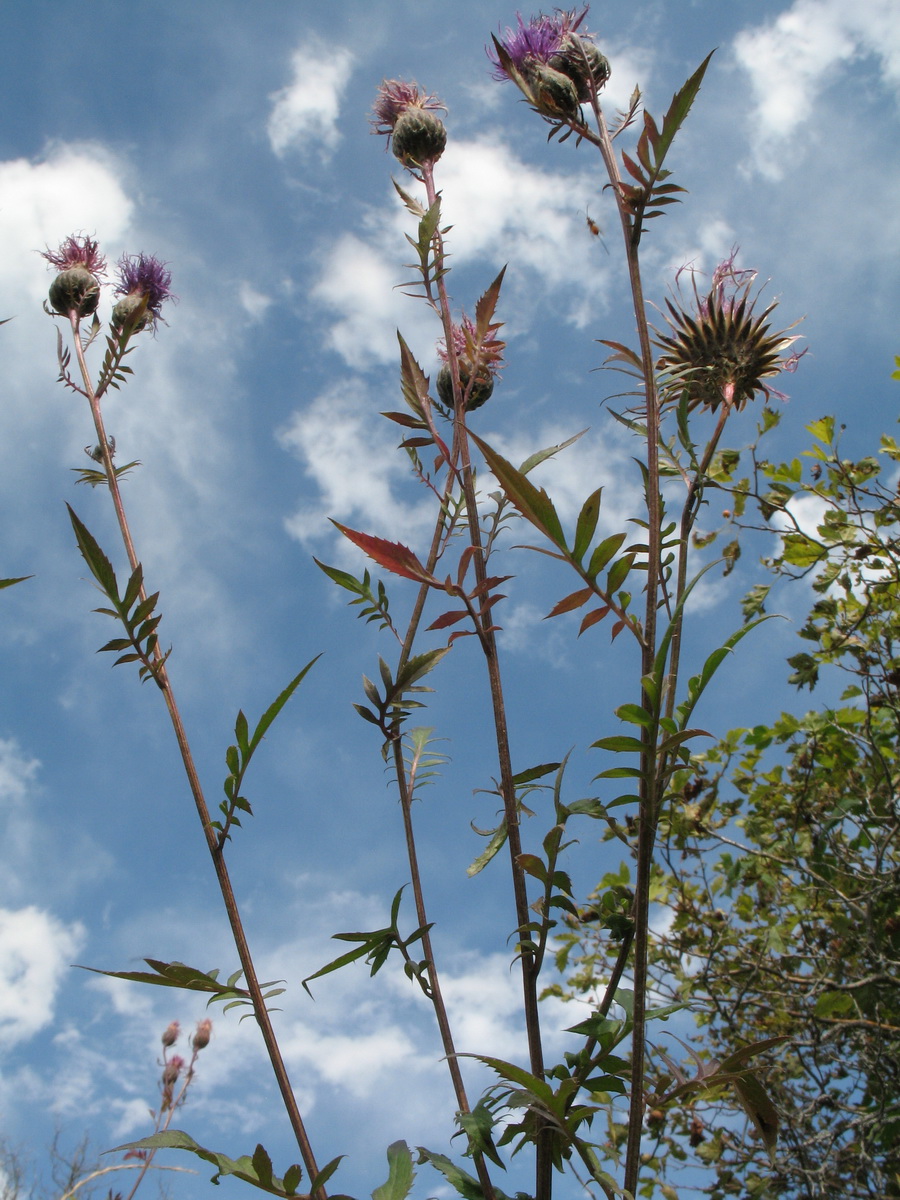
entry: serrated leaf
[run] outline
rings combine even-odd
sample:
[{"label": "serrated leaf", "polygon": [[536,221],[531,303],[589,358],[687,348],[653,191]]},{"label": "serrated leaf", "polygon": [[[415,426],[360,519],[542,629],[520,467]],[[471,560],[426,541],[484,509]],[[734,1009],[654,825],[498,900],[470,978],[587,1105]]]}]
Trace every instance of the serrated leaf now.
[{"label": "serrated leaf", "polygon": [[93,537],[77,516],[68,503],[67,507],[79,549],[85,561],[101,588],[113,603],[119,603],[117,580],[111,564]]},{"label": "serrated leaf", "polygon": [[401,544],[350,529],[333,519],[332,523],[351,541],[382,566],[397,575],[434,586],[441,586],[432,574],[427,572],[414,553],[407,547]]},{"label": "serrated leaf", "polygon": [[415,1174],[412,1162],[412,1157],[406,1142],[401,1140],[393,1143],[386,1149],[389,1166],[389,1176],[387,1181],[372,1192],[372,1200],[404,1200],[411,1190]]},{"label": "serrated leaf", "polygon": [[[189,1135],[182,1131],[172,1129],[158,1132],[149,1136],[114,1148],[106,1153],[117,1153],[122,1151],[139,1150],[177,1149],[189,1152],[214,1165],[217,1169],[210,1182],[217,1183],[220,1177],[232,1175],[273,1195],[288,1197],[296,1195],[296,1184],[300,1181],[299,1167],[295,1165],[288,1169],[284,1181],[273,1175],[271,1160],[262,1146],[258,1145],[253,1155],[234,1160],[224,1154],[203,1148]],[[285,1185],[289,1174],[293,1184],[290,1190]]]},{"label": "serrated leaf", "polygon": [[470,430],[469,435],[479,447],[489,467],[497,478],[508,497],[515,507],[556,545],[565,551],[566,545],[560,521],[553,504],[546,492],[534,486],[527,477]]}]

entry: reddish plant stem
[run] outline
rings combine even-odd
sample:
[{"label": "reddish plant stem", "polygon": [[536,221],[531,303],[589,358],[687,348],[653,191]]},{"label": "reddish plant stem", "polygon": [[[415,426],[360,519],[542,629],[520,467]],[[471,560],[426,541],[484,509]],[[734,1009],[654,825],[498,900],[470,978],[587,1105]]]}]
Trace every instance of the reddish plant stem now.
[{"label": "reddish plant stem", "polygon": [[[260,986],[233,888],[224,858],[224,847],[219,847],[191,749],[161,653],[157,646],[152,654],[157,664],[154,677],[163,694],[190,789],[211,857],[248,991],[285,1107],[307,1172],[311,1181],[319,1174],[318,1166],[296,1100]],[[74,344],[87,398],[89,402],[109,487],[121,534],[132,572],[137,569],[138,562],[104,426],[99,397],[95,392],[82,347],[78,316],[74,312],[70,314]],[[325,1189],[319,1188],[314,1194],[317,1200],[327,1200]],[[146,600],[146,592],[142,586],[139,597]]]},{"label": "reddish plant stem", "polygon": [[[466,413],[444,276],[440,274],[437,283],[441,315],[454,395],[454,442],[459,451],[459,476],[465,502],[476,581],[480,589],[480,627],[478,631],[487,666],[510,863],[517,927],[520,932],[519,954],[523,989],[523,1005],[531,1073],[541,1080],[544,1076],[543,1050],[538,1001],[538,968],[533,950],[526,944],[529,913],[525,874],[519,862],[522,852],[519,813],[515,789],[498,651],[495,638],[487,589],[483,587],[487,576],[465,420]],[[549,1200],[552,1193],[552,1166],[548,1132],[537,1137],[535,1200]],[[429,207],[437,200],[432,164],[428,164],[421,169]],[[436,258],[440,267],[443,247],[440,230],[435,232]]]},{"label": "reddish plant stem", "polygon": [[[648,520],[648,546],[645,615],[641,656],[642,681],[653,674],[656,652],[661,550],[661,500],[659,488],[659,440],[660,418],[651,339],[644,299],[634,219],[626,207],[620,186],[621,179],[609,132],[596,96],[592,105],[597,119],[597,136],[590,132],[588,138],[600,150],[616,201],[622,230],[634,312],[640,346],[645,402],[647,464],[646,501]],[[641,728],[641,774],[634,909],[634,939],[632,1061],[624,1188],[635,1196],[639,1182],[644,1108],[644,1073],[648,976],[650,886],[659,799],[659,780],[656,747],[659,728],[656,721]],[[641,705],[647,712],[658,712],[664,698],[654,699],[642,683]]]}]

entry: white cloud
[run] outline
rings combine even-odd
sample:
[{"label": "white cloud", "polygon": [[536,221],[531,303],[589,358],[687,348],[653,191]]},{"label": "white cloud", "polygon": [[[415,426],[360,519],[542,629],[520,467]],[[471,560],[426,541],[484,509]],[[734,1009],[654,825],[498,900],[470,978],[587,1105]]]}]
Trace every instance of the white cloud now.
[{"label": "white cloud", "polygon": [[281,158],[291,149],[303,152],[317,150],[321,157],[326,157],[334,150],[340,139],[339,125],[340,103],[352,72],[354,57],[348,50],[314,40],[299,47],[292,56],[293,79],[290,85],[271,95],[274,104],[266,127],[272,151]]},{"label": "white cloud", "polygon": [[240,284],[238,292],[239,301],[250,318],[255,321],[261,321],[273,302],[272,298],[260,292],[245,281]]},{"label": "white cloud", "polygon": [[[596,182],[588,173],[563,175],[527,165],[498,139],[452,140],[440,163],[442,212],[452,229],[446,240],[454,269],[477,264],[485,288],[506,261],[512,263],[519,283],[513,303],[506,305],[506,313],[524,312],[545,303],[548,289],[568,319],[580,328],[595,320],[603,306],[611,277],[611,263],[598,239],[592,237],[585,222],[585,210],[593,200],[592,217],[602,220]],[[396,329],[401,328],[414,353],[426,361],[442,331],[433,313],[425,305],[412,303],[398,284],[414,279],[415,272],[401,264],[411,261],[405,235],[416,236],[415,220],[392,191],[389,205],[370,213],[366,237],[343,233],[324,251],[319,278],[310,291],[311,299],[329,315],[324,342],[355,369],[391,363],[397,358]],[[422,190],[408,178],[403,184],[413,195]],[[505,290],[515,285],[508,276]]]},{"label": "white cloud", "polygon": [[819,95],[843,77],[845,83],[847,65],[870,56],[877,61],[883,84],[895,88],[900,84],[900,15],[895,0],[865,0],[849,6],[840,0],[797,0],[769,24],[739,33],[733,47],[737,64],[748,73],[755,100],[750,116],[754,151],[759,169],[776,179],[781,173],[780,159],[793,135],[812,120]]},{"label": "white cloud", "polygon": [[357,370],[396,362],[399,354],[396,331],[402,325],[405,339],[419,356],[430,341],[432,347],[441,333],[435,317],[422,305],[411,303],[395,285],[410,274],[401,275],[401,253],[392,258],[387,243],[389,239],[400,250],[403,236],[386,239],[383,229],[374,242],[367,242],[352,234],[343,234],[330,247],[318,281],[311,290],[311,300],[331,314],[324,336],[326,345],[337,352],[348,366]]},{"label": "white cloud", "polygon": [[56,996],[64,973],[84,938],[84,931],[80,923],[65,924],[33,905],[19,910],[0,909],[0,1030],[7,1045],[29,1039],[53,1021]]},{"label": "white cloud", "polygon": [[395,450],[398,438],[386,425],[378,432],[377,412],[382,405],[362,385],[345,380],[319,396],[295,416],[279,438],[282,445],[298,457],[317,486],[320,498],[306,505],[285,522],[290,533],[306,544],[331,529],[325,518],[329,516],[346,521],[361,521],[365,529],[398,541],[410,538],[430,522],[430,506],[409,503],[396,496],[396,485],[409,473],[406,459]]}]

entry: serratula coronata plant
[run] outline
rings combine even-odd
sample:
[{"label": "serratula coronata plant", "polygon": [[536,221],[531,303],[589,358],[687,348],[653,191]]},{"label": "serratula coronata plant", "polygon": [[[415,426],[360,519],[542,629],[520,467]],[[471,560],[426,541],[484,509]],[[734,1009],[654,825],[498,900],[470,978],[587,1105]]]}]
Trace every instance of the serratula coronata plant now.
[{"label": "serratula coronata plant", "polygon": [[[463,314],[447,296],[450,228],[437,182],[448,137],[441,101],[415,84],[387,78],[378,89],[371,120],[411,179],[394,187],[415,225],[413,295],[430,309],[439,328],[432,362],[423,368],[400,335],[400,409],[381,414],[402,430],[401,450],[434,508],[430,535],[419,548],[403,545],[390,528],[376,533],[336,526],[400,587],[415,586],[409,603],[394,607],[385,583],[319,563],[363,616],[393,640],[364,680],[357,710],[393,773],[410,886],[394,895],[387,924],[375,930],[339,933],[344,952],[300,981],[303,985],[362,960],[372,974],[395,962],[432,1008],[437,1032],[435,1054],[446,1062],[457,1110],[457,1133],[474,1175],[439,1151],[418,1151],[465,1200],[508,1200],[496,1182],[513,1162],[527,1172],[527,1200],[551,1200],[556,1180],[607,1199],[674,1195],[647,1147],[647,1117],[710,1090],[732,1089],[766,1146],[776,1137],[764,1086],[751,1067],[760,1046],[743,1046],[721,1065],[680,1066],[651,1046],[647,1024],[669,1014],[653,1009],[648,964],[657,826],[696,738],[708,735],[693,716],[719,665],[759,620],[750,621],[708,655],[687,684],[681,678],[682,633],[692,614],[692,536],[725,423],[754,395],[775,396],[770,380],[795,363],[788,331],[770,333],[771,306],[755,316],[751,275],[726,262],[691,310],[668,302],[669,332],[654,333],[648,320],[639,253],[646,226],[685,193],[665,163],[702,85],[708,57],[675,95],[660,123],[643,109],[636,89],[628,111],[608,124],[600,99],[612,68],[587,27],[587,7],[517,21],[493,46],[494,78],[512,80],[555,135],[601,154],[596,191],[615,203],[637,346],[610,342],[612,361],[637,379],[637,409],[619,418],[635,435],[642,507],[611,532],[599,522],[609,464],[601,446],[594,466],[596,482],[569,530],[552,499],[530,475],[581,435],[576,428],[562,445],[538,447],[517,467],[475,432],[506,353],[498,317],[505,267]],[[60,354],[61,378],[91,404],[104,478],[115,506],[131,572],[123,586],[85,525],[71,513],[79,548],[125,634],[104,645],[162,690],[234,937],[241,968],[222,982],[218,973],[148,958],[149,971],[108,972],[119,977],[208,992],[214,1000],[252,1006],[303,1161],[276,1177],[265,1149],[237,1159],[199,1147],[188,1134],[168,1129],[132,1147],[185,1149],[278,1197],[309,1195],[321,1200],[341,1153],[319,1171],[265,1003],[279,990],[258,980],[224,859],[228,843],[252,808],[242,792],[244,771],[267,730],[312,664],[295,676],[251,730],[239,711],[218,817],[209,812],[158,639],[157,593],[148,594],[130,533],[100,405],[106,390],[126,381],[132,337],[157,325],[172,285],[167,266],[143,254],[122,259],[105,357],[94,379],[85,356],[101,327],[97,315],[85,336],[80,321],[98,309],[103,261],[93,240],[70,238],[49,260],[68,280],[54,284],[53,311],[69,320],[80,377],[71,374],[69,352]],[[487,789],[497,798],[499,816],[469,874],[506,864],[509,901],[502,936],[521,988],[522,1060],[503,1059],[494,1046],[460,1048],[444,1001],[413,803],[447,759],[432,728],[414,724],[441,664],[451,653],[464,663],[470,687],[486,689],[497,766]],[[612,639],[629,643],[629,672],[604,673],[601,699],[613,712],[590,747],[605,755],[598,775],[604,795],[571,798],[565,778],[566,749],[550,764],[514,756],[497,632],[512,572],[502,565],[500,532],[517,515],[536,530],[540,551],[575,573],[575,589],[561,597],[548,616],[580,614],[579,635],[605,623]],[[607,935],[613,967],[553,1062],[538,1005],[561,921],[591,921]],[[579,822],[588,848],[601,836],[616,837],[626,849],[618,883],[597,899],[578,895],[565,859],[576,856]],[[405,1200],[413,1184],[412,1155],[400,1140],[388,1149],[390,1180],[375,1193],[381,1200]],[[497,1081],[478,1099],[473,1098],[466,1057],[488,1066]],[[681,480],[680,512],[670,518],[664,474]],[[633,125],[637,136],[624,151],[612,142]],[[478,490],[487,468],[500,488]]]}]

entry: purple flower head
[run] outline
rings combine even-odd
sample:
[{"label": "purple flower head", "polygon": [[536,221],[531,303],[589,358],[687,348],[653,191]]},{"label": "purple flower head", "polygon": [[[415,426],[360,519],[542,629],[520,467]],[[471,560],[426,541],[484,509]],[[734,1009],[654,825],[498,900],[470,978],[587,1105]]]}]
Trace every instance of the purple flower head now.
[{"label": "purple flower head", "polygon": [[430,169],[443,153],[447,140],[447,133],[443,123],[434,113],[446,109],[436,96],[425,93],[416,83],[394,80],[384,80],[378,89],[372,111],[373,132],[387,135],[389,146],[395,157],[413,173]]},{"label": "purple flower head", "polygon": [[[460,386],[466,398],[466,410],[471,411],[481,407],[490,397],[493,391],[495,377],[499,374],[505,342],[495,336],[501,324],[490,324],[480,339],[476,323],[463,314],[461,323],[451,325],[452,344],[457,362]],[[444,363],[437,376],[436,387],[439,399],[449,410],[454,406],[452,374],[449,364],[450,357],[446,341],[438,342],[437,353]]]},{"label": "purple flower head", "polygon": [[57,251],[51,251],[48,246],[46,251],[40,253],[57,272],[63,272],[75,268],[83,268],[93,275],[100,275],[106,270],[106,259],[99,251],[99,241],[86,235],[70,235],[59,246]]},{"label": "purple flower head", "polygon": [[400,117],[409,109],[415,108],[427,111],[446,111],[446,107],[436,96],[425,93],[416,83],[396,80],[384,80],[378,88],[372,110],[371,124],[374,132],[388,135],[392,133]]},{"label": "purple flower head", "polygon": [[166,299],[174,298],[170,288],[171,282],[171,273],[164,264],[154,257],[142,253],[134,256],[123,255],[117,264],[118,282],[115,290],[118,295],[141,298],[146,298],[147,311],[151,314],[154,320],[160,317],[161,306]]},{"label": "purple flower head", "polygon": [[[473,361],[477,358],[480,365],[488,370],[492,376],[499,372],[506,343],[495,337],[496,327],[489,329],[479,348],[477,341],[477,328],[471,318],[463,314],[461,324],[451,324],[453,346],[458,359]],[[441,339],[437,347],[437,352],[442,361],[449,362],[449,355],[445,340]]]},{"label": "purple flower head", "polygon": [[[516,14],[518,29],[507,28],[504,35],[498,41],[508,55],[515,69],[522,73],[533,62],[546,63],[560,50],[566,37],[580,25],[589,10],[587,6],[580,12],[558,10],[555,16],[537,15],[526,24],[520,13]],[[499,81],[511,78],[502,65],[496,51],[487,50],[488,56],[494,66],[493,77]]]}]

